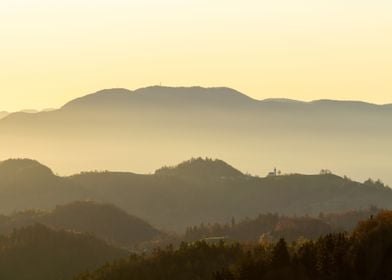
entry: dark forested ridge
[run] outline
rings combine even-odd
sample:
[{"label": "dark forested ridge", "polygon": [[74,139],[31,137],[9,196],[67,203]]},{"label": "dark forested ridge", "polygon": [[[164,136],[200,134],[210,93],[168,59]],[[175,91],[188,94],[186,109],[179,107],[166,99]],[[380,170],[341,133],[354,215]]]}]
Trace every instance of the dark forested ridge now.
[{"label": "dark forested ridge", "polygon": [[217,244],[209,244],[205,242],[183,243],[177,251],[170,247],[165,250],[157,250],[154,254],[146,256],[134,256],[108,264],[93,272],[82,274],[75,279],[80,280],[136,280],[181,279],[194,280],[198,279],[209,280],[242,280],[279,279],[284,280],[293,279],[304,280],[329,279],[333,280],[368,279],[390,279],[392,272],[392,257],[391,253],[392,245],[392,212],[382,212],[376,216],[359,223],[352,233],[338,233],[325,235],[313,241],[304,241],[288,244],[283,238],[274,243],[266,243],[258,245],[251,245],[221,242]]},{"label": "dark forested ridge", "polygon": [[10,160],[0,163],[0,213],[9,213],[30,208],[51,209],[60,204],[65,204],[78,200],[92,200],[115,205],[134,215],[150,222],[161,229],[182,231],[188,226],[202,223],[227,222],[233,217],[239,220],[266,212],[293,215],[317,215],[321,212],[339,212],[354,209],[366,209],[373,205],[377,207],[387,209],[392,206],[392,190],[380,181],[367,180],[366,182],[360,183],[325,172],[317,175],[309,175],[291,174],[261,178],[244,174],[222,161],[198,158],[182,163],[175,167],[166,167],[159,170],[154,174],[139,174],[123,172],[87,172],[68,177],[58,177],[48,168],[35,161],[27,160]]},{"label": "dark forested ridge", "polygon": [[[108,206],[96,209],[100,205],[90,202],[75,202],[70,205],[60,206],[50,213],[39,211],[28,211],[0,217],[0,228],[11,232],[0,236],[0,279],[40,280],[45,279],[70,279],[77,274],[81,274],[76,279],[204,279],[249,279],[249,275],[260,277],[261,273],[274,273],[280,266],[275,267],[275,263],[280,263],[279,257],[284,256],[284,264],[294,266],[297,277],[301,277],[306,273],[322,275],[330,267],[320,268],[317,262],[319,246],[327,246],[335,237],[339,237],[339,241],[352,242],[347,232],[351,232],[351,225],[367,217],[374,217],[379,210],[374,208],[364,211],[355,211],[333,214],[320,214],[319,218],[299,217],[285,217],[272,214],[259,215],[255,220],[248,219],[220,227],[210,226],[191,227],[192,231],[172,239],[174,246],[165,247],[165,243],[155,243],[148,246],[159,246],[140,255],[119,249],[96,238],[91,234],[101,235],[108,240],[107,236],[125,236],[134,234],[124,225],[115,226],[125,214]],[[389,228],[378,229],[380,222],[389,223],[392,216],[389,212],[382,211],[375,219],[377,223],[376,230],[384,232]],[[55,220],[58,227],[70,227],[66,230],[55,230],[40,224],[32,224],[36,221],[44,221],[49,224]],[[111,218],[96,219],[86,212],[86,208],[93,208],[94,212]],[[223,229],[235,234],[226,238],[211,236]],[[360,222],[360,226],[354,230],[354,234],[366,235],[367,226]],[[279,241],[282,237],[295,242],[288,249],[286,243]],[[316,268],[309,267],[314,263],[308,263],[308,258],[315,258]],[[321,230],[316,223],[322,223],[328,227]],[[104,265],[95,272],[85,273],[86,270],[95,271],[99,265]],[[331,259],[321,265],[329,266]],[[255,240],[254,236],[268,236]],[[278,275],[286,275],[287,280],[286,269]],[[317,251],[316,257],[308,255]],[[198,232],[200,237],[190,236]],[[339,234],[338,229],[347,229]],[[354,250],[369,250],[365,247]],[[304,258],[302,263],[298,263],[299,258]],[[307,265],[307,267],[297,267],[297,265]],[[79,228],[76,232],[75,221]],[[106,226],[107,232],[101,232]],[[344,249],[352,243],[346,243]],[[115,262],[103,263],[119,259]],[[241,241],[246,243],[235,243]]]},{"label": "dark forested ridge", "polygon": [[229,223],[218,223],[202,224],[198,226],[192,226],[188,227],[182,239],[189,242],[200,240],[208,240],[212,238],[255,243],[276,241],[283,237],[287,242],[292,242],[301,239],[313,240],[323,235],[339,232],[351,232],[359,222],[367,219],[378,214],[381,210],[374,207],[364,210],[355,210],[338,213],[320,213],[317,217],[303,216],[284,216],[270,213],[264,214],[260,214],[255,218],[247,218],[238,222],[233,218]]},{"label": "dark forested ridge", "polygon": [[[164,167],[151,174],[139,174],[123,172],[86,172],[67,177],[60,177],[37,161],[25,159],[7,160],[0,163],[0,206],[5,214],[0,216],[0,270],[0,279],[37,280],[61,279],[68,280],[75,276],[77,280],[182,279],[217,280],[290,279],[384,279],[389,272],[392,225],[392,214],[376,207],[388,208],[392,200],[391,189],[380,181],[368,180],[362,183],[334,175],[325,169],[319,175],[281,174],[275,173],[263,178],[246,175],[221,160],[195,158],[172,167]],[[166,228],[178,230],[177,234],[165,232]],[[367,222],[359,222],[370,217]]]},{"label": "dark forested ridge", "polygon": [[33,225],[38,223],[57,230],[65,230],[90,233],[103,240],[113,245],[137,252],[148,251],[156,247],[161,247],[168,244],[177,245],[182,241],[191,242],[202,240],[226,240],[256,243],[261,241],[272,242],[282,237],[291,242],[300,239],[315,239],[322,235],[337,232],[349,232],[353,230],[357,223],[379,213],[380,209],[374,207],[364,210],[355,210],[338,213],[320,213],[317,217],[303,216],[284,216],[270,213],[260,214],[255,218],[246,218],[237,222],[233,217],[229,223],[203,223],[199,225],[190,225],[184,233],[166,233],[155,228],[146,222],[112,205],[98,203],[90,201],[78,201],[65,205],[58,206],[54,209],[49,211],[32,209],[18,212],[8,215],[0,215],[0,234],[11,234],[13,230]]},{"label": "dark forested ridge", "polygon": [[93,269],[110,261],[127,256],[128,252],[111,246],[89,234],[75,233],[68,231],[56,231],[39,224],[38,224],[14,230],[11,234],[0,236],[0,279],[5,280],[51,280],[55,279],[64,280],[71,279],[75,274],[80,273],[89,269]]},{"label": "dark forested ridge", "polygon": [[118,246],[130,249],[135,249],[141,243],[163,238],[165,234],[156,229],[146,222],[141,219],[131,215],[120,209],[112,205],[98,203],[90,201],[77,201],[69,204],[58,206],[54,209],[50,211],[34,210],[32,209],[14,213],[8,216],[0,216],[0,233],[5,234],[11,233],[14,229],[38,223],[43,224],[51,228],[69,230],[80,232],[87,232],[93,234],[99,238]]}]

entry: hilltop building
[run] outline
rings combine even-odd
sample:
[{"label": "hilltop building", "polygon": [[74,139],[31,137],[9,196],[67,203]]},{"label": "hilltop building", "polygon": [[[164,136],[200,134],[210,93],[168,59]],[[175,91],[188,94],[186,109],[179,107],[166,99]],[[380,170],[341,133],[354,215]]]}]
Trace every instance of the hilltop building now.
[{"label": "hilltop building", "polygon": [[267,177],[271,177],[279,175],[278,174],[278,172],[276,168],[274,168],[273,171],[269,172],[267,175]]}]

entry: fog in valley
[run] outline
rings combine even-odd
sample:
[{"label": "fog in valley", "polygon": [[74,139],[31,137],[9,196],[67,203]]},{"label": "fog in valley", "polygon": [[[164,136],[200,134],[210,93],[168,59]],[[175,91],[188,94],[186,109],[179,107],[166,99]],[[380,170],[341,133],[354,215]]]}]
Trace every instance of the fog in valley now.
[{"label": "fog in valley", "polygon": [[285,173],[317,174],[321,169],[329,169],[340,175],[346,175],[356,180],[363,181],[369,178],[380,179],[387,183],[392,182],[390,170],[392,149],[392,131],[388,129],[392,120],[392,105],[377,105],[361,102],[322,100],[307,102],[282,99],[255,100],[237,91],[227,88],[172,88],[155,86],[132,91],[121,89],[105,90],[73,100],[57,110],[35,113],[22,112],[11,114],[0,120],[0,155],[0,159],[17,158],[33,158],[49,166],[59,175],[69,175],[83,171],[98,170],[127,171],[139,173],[151,173],[165,165],[173,165],[192,157],[207,157],[223,159],[245,173],[264,176],[275,167]]}]

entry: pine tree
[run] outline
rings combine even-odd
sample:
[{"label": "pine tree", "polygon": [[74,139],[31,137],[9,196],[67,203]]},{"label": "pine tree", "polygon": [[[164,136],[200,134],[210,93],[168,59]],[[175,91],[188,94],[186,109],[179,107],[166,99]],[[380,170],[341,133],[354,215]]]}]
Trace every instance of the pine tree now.
[{"label": "pine tree", "polygon": [[271,262],[272,267],[277,268],[281,268],[289,265],[290,263],[290,257],[287,246],[286,242],[282,237],[277,243],[272,251]]}]

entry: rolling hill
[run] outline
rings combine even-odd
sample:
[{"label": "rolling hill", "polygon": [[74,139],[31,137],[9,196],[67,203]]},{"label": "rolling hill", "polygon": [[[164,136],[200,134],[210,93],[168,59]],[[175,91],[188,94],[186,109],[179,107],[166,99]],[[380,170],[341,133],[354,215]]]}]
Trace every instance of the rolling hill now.
[{"label": "rolling hill", "polygon": [[51,169],[34,160],[24,159],[11,159],[0,162],[0,201],[2,213],[7,213],[28,208],[50,208],[57,204],[62,204],[76,200],[81,197],[87,196],[82,187],[73,183],[69,179],[60,177],[54,174]]},{"label": "rolling hill", "polygon": [[216,88],[186,87],[176,88],[155,86],[136,90],[114,89],[103,90],[71,101],[58,110],[30,114],[22,112],[11,114],[0,120],[0,146],[8,148],[0,150],[0,158],[34,158],[46,163],[62,174],[72,174],[82,170],[130,170],[140,173],[148,173],[166,164],[172,165],[186,158],[201,156],[226,159],[245,172],[264,175],[275,166],[286,172],[315,173],[324,168],[333,169],[339,175],[349,174],[358,180],[364,181],[367,177],[380,178],[391,185],[392,177],[390,171],[392,150],[391,146],[392,132],[388,128],[392,122],[392,105],[378,105],[354,101],[317,100],[312,102],[278,99],[255,100],[235,90],[227,88]]},{"label": "rolling hill", "polygon": [[210,179],[223,178],[232,178],[243,177],[244,174],[221,160],[217,160],[197,158],[194,158],[188,161],[185,161],[173,167],[163,167],[155,171],[155,175],[162,176],[166,176],[195,179],[201,178],[205,179],[210,178]]},{"label": "rolling hill", "polygon": [[65,205],[61,205],[50,211],[34,210],[32,209],[14,213],[8,216],[1,216],[0,221],[0,233],[5,234],[9,234],[16,228],[33,225],[39,223],[54,229],[65,230],[70,230],[78,232],[92,233],[95,236],[117,246],[130,249],[134,249],[139,243],[152,241],[160,237],[164,237],[163,233],[154,228],[146,222],[139,218],[128,214],[124,211],[112,205],[93,202],[91,201],[77,201]]},{"label": "rolling hill", "polygon": [[[321,212],[337,212],[354,209],[367,208],[373,205],[382,208],[392,208],[392,190],[380,182],[371,180],[361,183],[329,173],[314,175],[288,174],[279,176],[256,177],[244,174],[223,161],[197,158],[181,163],[176,166],[163,168],[152,174],[141,174],[122,172],[85,172],[67,177],[56,176],[47,168],[34,161],[24,160],[4,161],[0,166],[0,212],[5,213],[32,208],[53,208],[57,205],[88,199],[113,204],[161,229],[182,231],[188,226],[208,222],[227,222],[233,217],[240,219],[267,212],[294,215],[310,214],[317,215]],[[99,216],[94,204],[71,204],[64,208],[57,208],[52,215],[59,217],[63,224],[67,217],[75,215],[59,213],[73,213],[90,210]],[[87,230],[81,227],[83,222],[72,220],[76,229]],[[38,175],[34,175],[31,165],[35,166]],[[109,207],[108,213],[118,210]],[[124,214],[124,220],[132,219]]]}]

